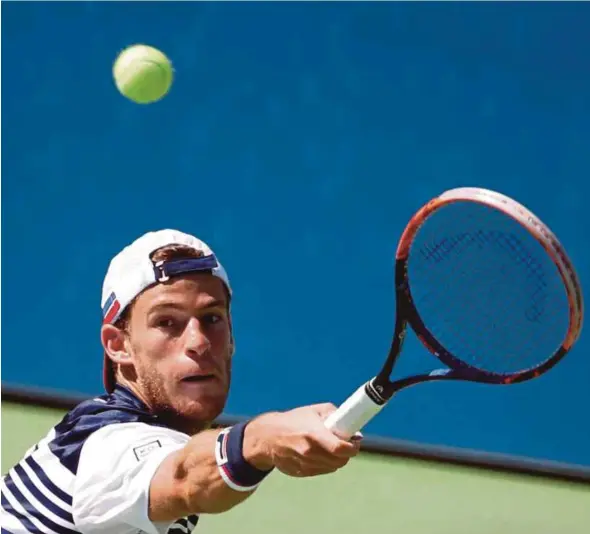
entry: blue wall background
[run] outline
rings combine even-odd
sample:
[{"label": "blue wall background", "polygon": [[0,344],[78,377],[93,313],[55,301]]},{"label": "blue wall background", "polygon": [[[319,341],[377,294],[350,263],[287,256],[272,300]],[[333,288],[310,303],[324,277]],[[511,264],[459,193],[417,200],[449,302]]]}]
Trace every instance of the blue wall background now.
[{"label": "blue wall background", "polygon": [[[393,323],[392,271],[394,246],[409,216],[426,200],[446,189],[462,185],[484,186],[512,195],[538,213],[560,236],[588,286],[590,225],[586,198],[590,171],[590,31],[590,5],[574,3],[434,4],[114,3],[82,2],[74,3],[5,3],[2,7],[2,227],[3,382],[93,394],[101,391],[100,288],[111,255],[146,230],[173,227],[197,234],[212,245],[228,269],[235,287],[236,375],[227,413],[246,414],[322,401],[339,402],[377,369],[388,347]],[[557,369],[539,380],[509,388],[439,383],[406,391],[365,430],[371,434],[586,464],[590,464],[590,427],[586,422],[590,399],[590,343],[585,337]],[[177,79],[168,98],[152,106],[136,106],[118,95],[111,78],[111,64],[122,47],[142,41],[163,49],[174,61]],[[399,374],[430,367],[436,362],[412,341],[400,364]]]}]

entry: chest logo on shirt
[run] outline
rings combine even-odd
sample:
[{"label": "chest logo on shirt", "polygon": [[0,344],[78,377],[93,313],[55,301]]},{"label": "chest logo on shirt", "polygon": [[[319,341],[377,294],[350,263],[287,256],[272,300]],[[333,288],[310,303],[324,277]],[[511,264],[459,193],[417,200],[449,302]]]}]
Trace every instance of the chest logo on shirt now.
[{"label": "chest logo on shirt", "polygon": [[139,462],[146,457],[155,450],[162,447],[162,446],[159,440],[155,440],[140,446],[134,448],[133,450],[136,457]]}]

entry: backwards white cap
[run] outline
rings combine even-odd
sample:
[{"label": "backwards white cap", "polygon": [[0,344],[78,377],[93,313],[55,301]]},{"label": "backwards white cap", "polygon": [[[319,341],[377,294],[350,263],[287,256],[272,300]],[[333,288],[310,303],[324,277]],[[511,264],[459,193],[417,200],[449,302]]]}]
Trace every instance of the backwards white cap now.
[{"label": "backwards white cap", "polygon": [[[223,281],[231,296],[231,288],[227,273],[207,244],[195,237],[176,230],[166,229],[158,231],[146,233],[125,248],[112,259],[103,283],[101,304],[103,323],[114,323],[131,303],[143,290],[156,283],[165,281],[174,276],[189,272],[208,271]],[[153,252],[168,245],[182,245],[190,247],[201,253],[200,257],[154,263],[150,258]],[[114,387],[114,374],[110,358],[105,353],[104,379],[106,389],[110,392]]]},{"label": "backwards white cap", "polygon": [[[207,244],[193,236],[174,230],[167,229],[154,232],[148,232],[126,247],[112,259],[103,283],[101,306],[104,323],[114,323],[126,308],[143,290],[157,282],[166,281],[172,276],[184,273],[208,270],[223,281],[231,295],[231,289],[228,277],[225,270]],[[182,245],[190,247],[202,253],[202,257],[183,260],[175,260],[154,264],[150,258],[151,254],[158,249],[170,245]]]}]

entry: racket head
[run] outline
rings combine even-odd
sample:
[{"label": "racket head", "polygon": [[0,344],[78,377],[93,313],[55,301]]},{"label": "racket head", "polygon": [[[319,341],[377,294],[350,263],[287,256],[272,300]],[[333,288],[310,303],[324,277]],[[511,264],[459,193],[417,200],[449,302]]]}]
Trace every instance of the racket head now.
[{"label": "racket head", "polygon": [[502,194],[482,188],[465,187],[448,190],[422,207],[411,219],[401,237],[396,254],[396,284],[398,317],[403,315],[425,347],[451,369],[453,377],[486,383],[509,384],[536,378],[556,365],[568,352],[580,336],[584,314],[581,286],[571,261],[554,233],[537,217],[521,204]]}]

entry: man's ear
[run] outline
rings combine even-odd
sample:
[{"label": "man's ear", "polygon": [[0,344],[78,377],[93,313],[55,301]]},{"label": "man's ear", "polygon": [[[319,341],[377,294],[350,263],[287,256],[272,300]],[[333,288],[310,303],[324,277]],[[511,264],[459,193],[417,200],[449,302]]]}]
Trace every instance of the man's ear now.
[{"label": "man's ear", "polygon": [[103,324],[101,328],[101,340],[105,353],[115,363],[125,365],[132,363],[131,355],[128,351],[125,341],[125,335],[124,331],[111,324]]}]

